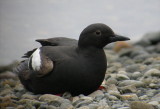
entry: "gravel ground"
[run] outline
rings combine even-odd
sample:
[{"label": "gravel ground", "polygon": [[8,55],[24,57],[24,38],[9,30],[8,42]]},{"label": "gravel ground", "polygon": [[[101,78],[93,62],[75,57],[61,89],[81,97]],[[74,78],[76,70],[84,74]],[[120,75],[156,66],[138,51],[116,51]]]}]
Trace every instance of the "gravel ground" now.
[{"label": "gravel ground", "polygon": [[[32,93],[25,90],[15,74],[14,75],[11,71],[7,71],[0,73],[0,108],[3,109],[160,109],[160,36],[158,40],[157,36],[156,43],[147,43],[153,41],[152,38],[145,39],[145,41],[141,40],[142,43],[137,42],[136,44],[130,45],[124,44],[119,43],[117,47],[114,48],[115,51],[107,49],[105,51],[107,55],[108,63],[108,67],[104,81],[102,85],[106,88],[98,90],[87,96],[81,95],[73,97],[68,92],[64,93],[62,97],[57,96],[49,94],[39,95],[35,95]],[[126,47],[128,48],[122,49],[120,50],[118,49]],[[118,50],[120,52],[114,52]]]}]

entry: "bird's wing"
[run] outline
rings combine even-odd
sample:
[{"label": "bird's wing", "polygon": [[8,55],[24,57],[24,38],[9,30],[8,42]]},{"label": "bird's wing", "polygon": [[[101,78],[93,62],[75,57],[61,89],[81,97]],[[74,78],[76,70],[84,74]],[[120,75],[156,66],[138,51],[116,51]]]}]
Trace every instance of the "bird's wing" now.
[{"label": "bird's wing", "polygon": [[[35,41],[39,42],[42,46],[77,46],[78,42],[77,40],[69,38],[61,37],[55,37],[55,38],[42,39],[38,39]],[[21,57],[23,58],[29,58],[32,54],[37,48],[36,48],[32,50],[31,50],[24,54],[25,55]]]},{"label": "bird's wing", "polygon": [[42,53],[40,48],[38,48],[33,50],[27,53],[32,56],[29,57],[29,58],[23,61],[13,70],[14,72],[14,73],[18,74],[21,79],[23,80],[27,80],[31,77],[29,76],[34,73],[37,77],[42,77],[48,74],[52,71],[54,67],[54,63],[49,57]]},{"label": "bird's wing", "polygon": [[78,41],[74,39],[62,37],[54,37],[56,38],[42,39],[38,39],[35,41],[39,42],[42,46],[70,46],[77,45]]},{"label": "bird's wing", "polygon": [[42,77],[49,73],[53,70],[54,66],[54,62],[47,56],[41,51],[41,48],[37,48],[32,54],[29,59],[28,65],[29,69],[33,71],[34,72],[36,72],[36,76],[38,77]]},{"label": "bird's wing", "polygon": [[22,58],[29,58],[37,48],[33,48],[35,49],[29,51],[22,56]]}]

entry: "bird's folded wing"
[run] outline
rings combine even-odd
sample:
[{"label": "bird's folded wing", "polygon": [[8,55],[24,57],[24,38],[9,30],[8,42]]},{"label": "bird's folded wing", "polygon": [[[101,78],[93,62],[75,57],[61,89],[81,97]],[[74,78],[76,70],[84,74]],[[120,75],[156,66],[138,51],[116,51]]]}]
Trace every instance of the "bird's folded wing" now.
[{"label": "bird's folded wing", "polygon": [[31,71],[32,69],[34,73],[35,72],[37,77],[42,77],[49,73],[53,70],[54,66],[54,64],[52,60],[47,56],[42,53],[40,48],[39,48],[35,50],[32,54],[29,59],[28,66]]},{"label": "bird's folded wing", "polygon": [[62,37],[54,37],[56,38],[42,39],[38,39],[35,41],[39,42],[42,46],[70,46],[77,45],[78,41],[74,39]]}]

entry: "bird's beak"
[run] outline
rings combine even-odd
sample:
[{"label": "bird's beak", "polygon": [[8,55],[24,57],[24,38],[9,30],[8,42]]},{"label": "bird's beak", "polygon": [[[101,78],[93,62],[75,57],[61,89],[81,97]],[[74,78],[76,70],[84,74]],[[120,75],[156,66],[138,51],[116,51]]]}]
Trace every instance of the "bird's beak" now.
[{"label": "bird's beak", "polygon": [[130,38],[123,36],[118,35],[114,35],[114,36],[109,38],[111,42],[122,41],[130,40]]}]

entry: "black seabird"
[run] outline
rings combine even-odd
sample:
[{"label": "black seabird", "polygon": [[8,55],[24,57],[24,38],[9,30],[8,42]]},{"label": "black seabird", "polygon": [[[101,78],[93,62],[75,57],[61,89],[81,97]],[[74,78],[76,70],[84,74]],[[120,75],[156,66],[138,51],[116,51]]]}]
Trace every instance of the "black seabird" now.
[{"label": "black seabird", "polygon": [[42,47],[36,49],[27,54],[29,58],[21,62],[17,67],[14,72],[18,73],[20,81],[21,81],[25,88],[32,92],[36,94],[43,94],[47,93],[54,94],[58,94],[66,92],[70,92],[72,95],[76,95],[81,94],[87,95],[98,89],[102,82],[104,78],[107,66],[107,62],[103,47],[108,44],[112,42],[129,40],[129,38],[122,36],[117,35],[113,32],[111,28],[104,24],[96,23],[97,24],[92,24],[87,27],[81,32],[78,43],[78,45],[76,40],[73,44],[68,43],[73,39],[66,39],[66,41],[62,38],[58,41],[54,41],[54,37],[52,41],[36,40],[42,44]]}]

